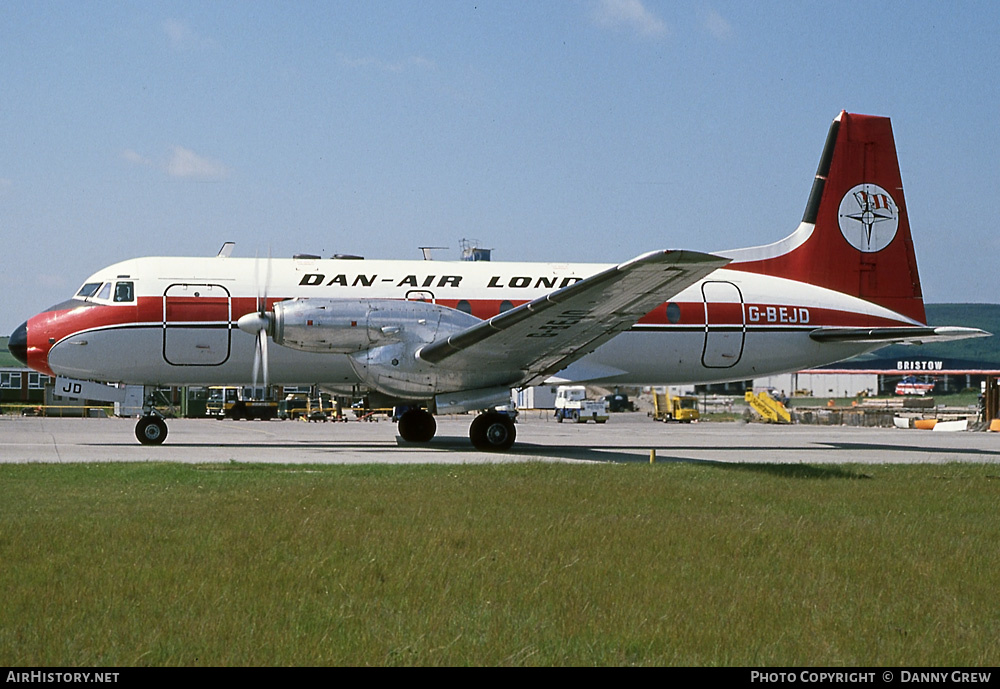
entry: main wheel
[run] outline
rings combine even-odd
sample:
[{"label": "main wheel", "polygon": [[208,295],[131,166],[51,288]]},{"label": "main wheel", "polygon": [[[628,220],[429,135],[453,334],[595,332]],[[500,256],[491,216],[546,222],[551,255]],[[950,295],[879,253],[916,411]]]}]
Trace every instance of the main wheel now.
[{"label": "main wheel", "polygon": [[515,425],[508,415],[495,412],[486,412],[476,417],[470,428],[470,438],[474,447],[480,450],[500,451],[509,449],[514,443],[516,436]]},{"label": "main wheel", "polygon": [[158,445],[163,443],[167,435],[167,427],[163,419],[157,416],[145,416],[140,419],[137,424],[135,430],[135,434],[140,443],[146,445]]},{"label": "main wheel", "polygon": [[422,409],[415,408],[407,411],[400,418],[397,425],[398,434],[407,442],[422,443],[429,442],[434,436],[436,432],[436,423],[432,414]]}]

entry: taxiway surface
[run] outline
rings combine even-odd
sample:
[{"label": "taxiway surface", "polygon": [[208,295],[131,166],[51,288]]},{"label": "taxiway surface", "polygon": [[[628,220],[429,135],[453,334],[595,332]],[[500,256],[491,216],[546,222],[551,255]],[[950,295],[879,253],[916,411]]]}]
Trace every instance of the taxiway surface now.
[{"label": "taxiway surface", "polygon": [[696,461],[762,463],[893,463],[1000,462],[1000,434],[980,432],[945,433],[895,429],[707,422],[685,425],[656,423],[642,413],[613,415],[607,425],[557,423],[546,413],[524,413],[517,425],[518,441],[508,453],[484,453],[473,450],[467,435],[472,416],[438,417],[438,434],[432,442],[422,446],[403,443],[397,436],[395,424],[388,421],[335,423],[218,421],[193,419],[168,420],[169,435],[163,446],[142,446],[135,440],[133,419],[28,418],[0,416],[0,462],[91,462],[124,461],[318,463],[466,463],[531,461],[596,462],[649,462],[650,450],[656,450],[656,461]]}]

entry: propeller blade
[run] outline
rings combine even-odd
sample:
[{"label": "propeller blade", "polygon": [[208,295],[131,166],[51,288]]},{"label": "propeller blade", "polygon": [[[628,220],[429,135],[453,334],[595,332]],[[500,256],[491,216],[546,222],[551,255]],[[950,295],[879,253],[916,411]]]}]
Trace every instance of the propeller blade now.
[{"label": "propeller blade", "polygon": [[255,339],[255,348],[253,365],[252,376],[253,387],[257,388],[258,375],[261,362],[261,358],[260,335],[265,333],[261,329]]},{"label": "propeller blade", "polygon": [[267,311],[267,302],[271,276],[271,251],[269,246],[266,262],[264,283],[261,283],[259,275],[259,258],[255,255],[254,272],[254,279],[257,289],[256,312],[246,314],[238,319],[237,325],[240,330],[255,335],[255,347],[253,367],[253,387],[257,387],[258,375],[262,370],[264,388],[269,387],[270,383],[268,359],[268,335],[272,333],[273,315]]},{"label": "propeller blade", "polygon": [[254,283],[256,291],[256,298],[255,305],[257,313],[262,313],[264,304],[262,302],[262,296],[259,265],[259,253],[255,251],[254,264]]},{"label": "propeller blade", "polygon": [[267,301],[270,288],[272,261],[271,248],[269,244],[268,248],[263,286],[263,295],[258,304],[258,311],[261,317],[266,323],[265,327],[258,331],[258,345],[262,366],[264,388],[270,388],[268,346],[268,335],[273,333],[273,318],[267,311]]},{"label": "propeller blade", "polygon": [[263,376],[263,384],[266,389],[270,386],[268,347],[268,336],[265,330],[260,330],[258,337],[258,347],[262,364]]},{"label": "propeller blade", "polygon": [[265,270],[265,275],[263,285],[263,296],[262,303],[259,304],[258,310],[262,312],[268,308],[267,301],[270,290],[272,263],[271,249],[269,245],[267,256]]}]

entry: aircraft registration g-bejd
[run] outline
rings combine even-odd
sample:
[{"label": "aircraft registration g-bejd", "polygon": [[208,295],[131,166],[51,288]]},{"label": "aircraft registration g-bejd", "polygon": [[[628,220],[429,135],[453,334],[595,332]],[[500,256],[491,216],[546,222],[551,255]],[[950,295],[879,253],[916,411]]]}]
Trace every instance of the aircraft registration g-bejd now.
[{"label": "aircraft registration g-bejd", "polygon": [[[262,367],[266,384],[317,385],[336,394],[369,394],[383,404],[407,405],[397,427],[404,441],[428,442],[437,430],[433,414],[478,411],[469,433],[477,449],[507,449],[516,438],[513,421],[494,407],[508,403],[511,389],[554,381],[608,385],[703,383],[741,380],[832,363],[893,343],[914,343],[988,335],[979,329],[927,326],[891,124],[888,118],[841,113],[831,127],[800,225],[791,235],[771,245],[711,254],[682,250],[656,250],[619,264],[517,263],[322,259],[310,256],[262,261],[249,258],[137,258],[112,265],[93,274],[73,298],[33,317],[13,332],[8,349],[37,371],[92,381],[150,386],[246,384]],[[135,432],[141,443],[162,443],[167,427],[148,397]]]}]

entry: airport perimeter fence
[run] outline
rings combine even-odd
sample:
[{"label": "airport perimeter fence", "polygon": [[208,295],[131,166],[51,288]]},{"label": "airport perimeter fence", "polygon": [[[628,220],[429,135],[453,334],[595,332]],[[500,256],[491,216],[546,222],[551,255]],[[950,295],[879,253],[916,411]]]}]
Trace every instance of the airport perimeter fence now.
[{"label": "airport perimeter fence", "polygon": [[0,415],[11,416],[45,417],[64,418],[107,418],[114,415],[114,407],[110,405],[89,405],[85,406],[73,405],[54,405],[32,404],[6,404],[0,405]]}]

